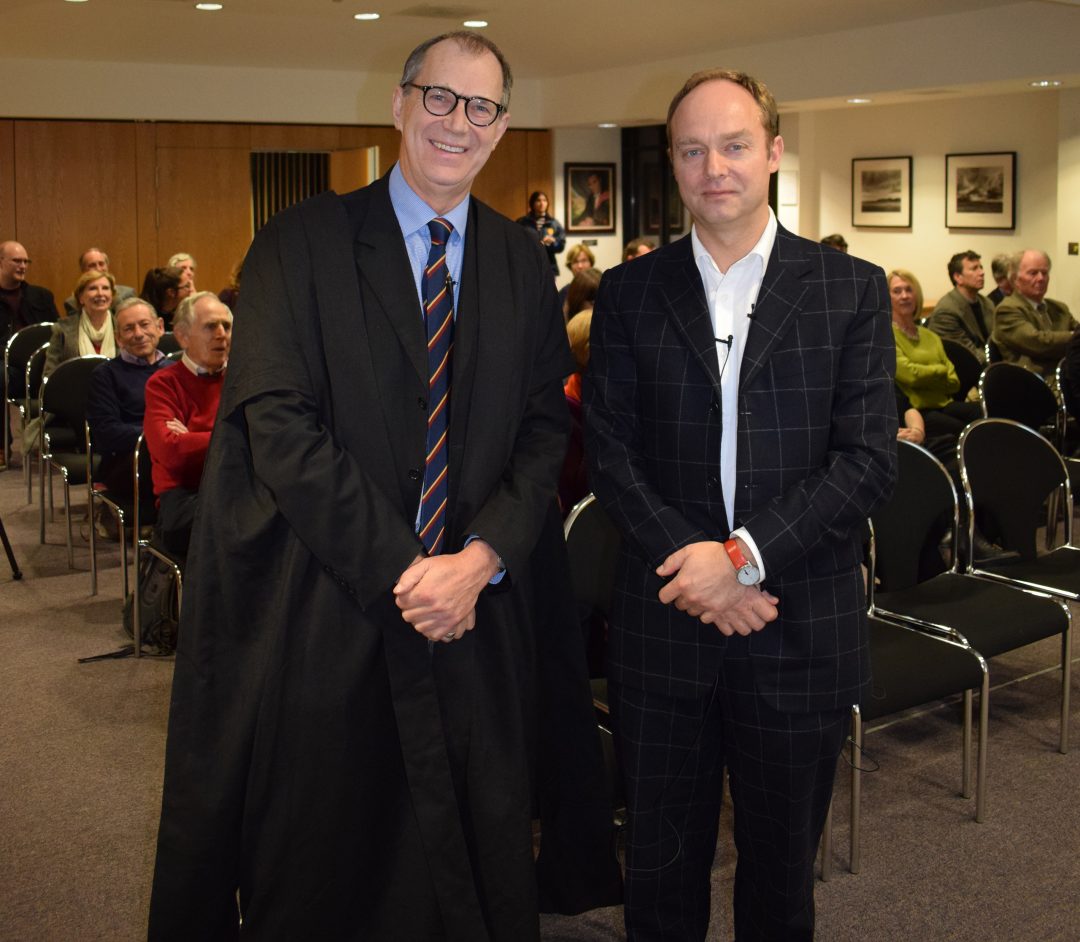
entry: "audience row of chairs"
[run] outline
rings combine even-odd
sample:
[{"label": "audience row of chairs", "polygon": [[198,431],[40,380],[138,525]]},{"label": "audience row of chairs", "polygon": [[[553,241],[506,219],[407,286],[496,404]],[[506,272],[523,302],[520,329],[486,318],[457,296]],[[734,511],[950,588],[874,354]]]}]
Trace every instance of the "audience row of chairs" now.
[{"label": "audience row of chairs", "polygon": [[[975,798],[975,820],[982,822],[987,814],[987,757],[990,678],[989,662],[999,655],[1056,635],[1061,638],[1059,752],[1066,753],[1069,742],[1071,615],[1067,602],[1080,600],[1080,549],[1073,544],[1072,492],[1066,463],[1049,440],[1014,420],[989,418],[970,424],[961,437],[959,453],[967,512],[963,526],[956,490],[946,469],[927,449],[898,441],[899,476],[894,496],[868,521],[868,611],[872,688],[863,702],[852,706],[850,871],[860,870],[862,744],[867,722],[958,695],[963,708],[961,795]],[[620,536],[591,494],[572,511],[565,525],[576,599],[585,625],[609,613]],[[1045,522],[1045,506],[1057,496],[1064,507],[1064,543],[1049,553],[1037,553],[1037,531]],[[976,516],[988,522],[1007,554],[990,562],[976,561],[969,552]],[[929,577],[919,571],[927,544],[935,548],[944,536],[951,546],[951,561],[945,571]],[[604,739],[610,740],[605,681],[593,679],[594,698]],[[827,878],[831,853],[831,829],[823,840],[823,878]],[[977,756],[973,764],[973,703],[978,695]]]}]

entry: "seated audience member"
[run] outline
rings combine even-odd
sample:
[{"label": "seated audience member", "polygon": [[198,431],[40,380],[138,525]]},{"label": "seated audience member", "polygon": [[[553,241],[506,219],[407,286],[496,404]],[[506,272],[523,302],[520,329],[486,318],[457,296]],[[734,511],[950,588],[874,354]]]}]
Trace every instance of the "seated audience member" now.
[{"label": "seated audience member", "polygon": [[8,337],[18,330],[31,324],[57,320],[58,316],[53,295],[47,288],[30,284],[26,279],[31,262],[25,247],[14,241],[0,242],[0,344],[6,344]]},{"label": "seated audience member", "polygon": [[170,552],[183,556],[186,552],[195,513],[199,483],[218,407],[231,341],[232,314],[212,292],[199,292],[183,300],[176,313],[174,333],[183,351],[182,359],[156,372],[146,383],[145,396],[144,435],[150,449],[154,492],[159,504],[158,523],[162,541]]},{"label": "seated audience member", "polygon": [[980,256],[972,250],[952,255],[947,267],[948,273],[954,288],[939,299],[929,319],[928,327],[941,337],[959,343],[976,355],[980,362],[985,362],[985,346],[993,331],[994,308],[990,301],[979,293],[984,285],[985,276]]},{"label": "seated audience member", "polygon": [[145,387],[148,380],[165,362],[164,354],[157,348],[163,332],[162,321],[148,303],[138,298],[130,298],[118,304],[115,316],[115,334],[120,349],[118,356],[99,366],[91,376],[87,404],[87,418],[93,431],[94,449],[102,460],[96,478],[112,494],[124,497],[132,494],[132,457],[138,437],[142,434],[145,405]]},{"label": "seated audience member", "polygon": [[848,253],[848,244],[843,236],[837,232],[823,237],[820,241],[821,244],[827,245],[844,253]]},{"label": "seated audience member", "polygon": [[174,313],[181,301],[192,293],[191,281],[179,268],[155,268],[149,270],[145,276],[140,297],[152,305],[157,313],[162,318],[166,330],[170,330]]},{"label": "seated audience member", "polygon": [[588,363],[592,311],[601,278],[600,272],[594,268],[576,274],[568,289],[567,310],[573,312],[567,325],[568,336],[577,369],[567,379],[564,385],[564,393],[571,416],[571,432],[566,456],[558,485],[559,502],[564,516],[588,493],[587,474],[584,449],[581,387],[582,375]]},{"label": "seated audience member", "polygon": [[237,309],[240,291],[240,285],[242,274],[243,260],[239,260],[230,272],[229,282],[224,289],[218,294],[219,300],[233,311]]},{"label": "seated audience member", "polygon": [[558,272],[557,254],[561,252],[565,245],[565,235],[563,226],[557,219],[549,214],[549,202],[546,192],[536,191],[529,196],[529,213],[517,219],[517,223],[535,231],[549,258],[553,274],[557,276]]},{"label": "seated audience member", "polygon": [[81,356],[99,354],[108,357],[114,357],[117,351],[112,312],[114,279],[110,273],[90,269],[80,276],[73,293],[79,308],[78,313],[65,317],[53,326],[46,358],[43,375],[49,377],[60,363]]},{"label": "seated audience member", "polygon": [[[580,242],[570,247],[565,256],[564,263],[571,276],[575,276],[581,272],[595,267],[595,256],[589,247]],[[566,298],[569,288],[569,283],[560,289],[558,297],[563,309],[564,317],[567,316]]]},{"label": "seated audience member", "polygon": [[644,255],[656,249],[656,244],[654,240],[647,238],[636,238],[625,245],[623,255],[623,261],[627,262]]},{"label": "seated audience member", "polygon": [[[81,273],[93,270],[104,273],[109,271],[109,257],[104,251],[96,247],[90,247],[79,256],[79,265]],[[135,289],[130,286],[115,284],[114,289],[114,306],[129,298],[135,297]],[[64,300],[65,316],[69,316],[78,312],[78,307],[74,294]]]},{"label": "seated audience member", "polygon": [[1010,255],[1006,254],[999,254],[991,261],[992,275],[997,286],[988,295],[989,300],[996,306],[1006,297],[1012,293],[1012,288],[1009,282],[1008,268]]},{"label": "seated audience member", "polygon": [[904,270],[893,270],[888,276],[894,337],[896,344],[896,383],[923,417],[927,437],[948,436],[955,442],[965,425],[981,416],[981,407],[976,403],[954,401],[952,397],[959,390],[960,382],[953,365],[946,355],[940,338],[933,332],[916,324],[915,319],[922,306],[923,297],[921,287],[913,274]]},{"label": "seated audience member", "polygon": [[1050,256],[1039,250],[1027,249],[1010,257],[1009,276],[1013,292],[996,307],[993,338],[1005,361],[1018,363],[1036,371],[1045,377],[1053,376],[1057,364],[1062,358],[1078,324],[1065,304],[1046,297],[1051,265]]},{"label": "seated audience member", "polygon": [[194,293],[195,289],[195,271],[197,267],[196,261],[189,253],[183,252],[173,254],[169,259],[167,267],[180,269],[182,279],[190,288],[189,293]]}]

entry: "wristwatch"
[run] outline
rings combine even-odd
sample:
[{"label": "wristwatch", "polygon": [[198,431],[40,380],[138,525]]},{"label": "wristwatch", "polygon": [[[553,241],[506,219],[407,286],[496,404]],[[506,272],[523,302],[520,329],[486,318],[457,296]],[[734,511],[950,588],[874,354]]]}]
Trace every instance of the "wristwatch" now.
[{"label": "wristwatch", "polygon": [[728,539],[723,545],[736,570],[736,578],[740,584],[749,586],[757,585],[760,580],[760,572],[759,568],[747,560],[734,539]]}]

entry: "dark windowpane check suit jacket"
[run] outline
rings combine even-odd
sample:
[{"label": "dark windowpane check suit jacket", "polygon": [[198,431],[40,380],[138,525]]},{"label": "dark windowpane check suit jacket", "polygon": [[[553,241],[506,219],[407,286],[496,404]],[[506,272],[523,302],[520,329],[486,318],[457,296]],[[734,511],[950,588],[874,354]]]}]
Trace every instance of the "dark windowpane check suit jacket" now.
[{"label": "dark windowpane check suit jacket", "polygon": [[837,710],[858,701],[868,676],[859,529],[873,507],[890,493],[895,475],[895,356],[885,279],[879,267],[798,237],[779,227],[746,339],[739,385],[735,520],[727,521],[720,480],[720,371],[706,297],[688,237],[604,274],[593,316],[590,369],[585,383],[586,434],[591,486],[625,537],[612,611],[609,680],[674,697],[704,697],[712,689],[726,640],[717,630],[657,599],[662,582],[654,570],[672,551],[699,540],[726,540],[734,527],[745,526],[757,544],[766,569],[766,587],[779,598],[778,619],[750,637],[749,648],[757,693],[783,713]]}]

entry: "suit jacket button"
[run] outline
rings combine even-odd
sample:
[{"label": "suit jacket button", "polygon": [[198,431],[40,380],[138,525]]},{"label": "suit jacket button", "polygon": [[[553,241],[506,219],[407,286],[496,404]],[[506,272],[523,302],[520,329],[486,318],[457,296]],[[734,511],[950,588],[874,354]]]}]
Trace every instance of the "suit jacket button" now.
[{"label": "suit jacket button", "polygon": [[423,473],[421,469],[413,468],[408,470],[408,475],[411,481],[418,481],[422,479]]},{"label": "suit jacket button", "polygon": [[707,478],[707,484],[709,488],[715,488],[719,487],[721,483],[718,475],[714,474],[710,474]]},{"label": "suit jacket button", "polygon": [[422,410],[427,410],[427,401],[422,397],[418,397],[417,402],[418,407]]}]

